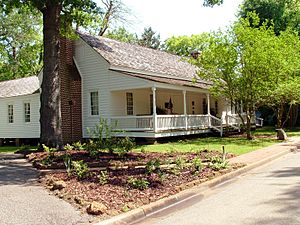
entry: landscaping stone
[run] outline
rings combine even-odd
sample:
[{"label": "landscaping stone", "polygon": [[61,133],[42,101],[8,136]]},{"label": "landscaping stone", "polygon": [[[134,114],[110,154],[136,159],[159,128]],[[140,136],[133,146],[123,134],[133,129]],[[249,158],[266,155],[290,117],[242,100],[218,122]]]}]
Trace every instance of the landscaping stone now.
[{"label": "landscaping stone", "polygon": [[277,129],[277,139],[280,140],[286,140],[287,139],[287,135],[285,131],[282,129]]},{"label": "landscaping stone", "polygon": [[66,187],[66,183],[64,181],[60,180],[61,181],[53,181],[52,188],[50,189],[54,191],[55,190],[61,190]]},{"label": "landscaping stone", "polygon": [[98,202],[96,202],[95,201],[91,203],[87,208],[87,213],[94,215],[99,215],[103,214],[107,211],[107,207],[103,204]]}]

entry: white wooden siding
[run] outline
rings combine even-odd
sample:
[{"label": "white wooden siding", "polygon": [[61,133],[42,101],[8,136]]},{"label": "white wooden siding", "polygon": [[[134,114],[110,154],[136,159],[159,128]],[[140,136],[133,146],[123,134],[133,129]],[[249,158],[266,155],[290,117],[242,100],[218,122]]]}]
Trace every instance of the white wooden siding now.
[{"label": "white wooden siding", "polygon": [[[118,97],[115,95],[111,96],[111,92],[115,90],[123,90],[149,86],[149,88],[151,84],[147,81],[142,79],[132,77],[113,71],[109,71],[109,63],[102,57],[92,48],[80,39],[75,44],[75,58],[82,80],[82,111],[83,133],[84,138],[90,137],[87,131],[87,128],[91,128],[95,126],[99,121],[99,117],[109,118],[111,114],[112,98],[114,103]],[[97,91],[99,92],[99,104],[100,116],[99,116],[90,116],[90,92]],[[115,109],[112,109],[113,114],[118,114],[121,112],[115,112]],[[126,99],[121,99],[124,101]]]},{"label": "white wooden siding", "polygon": [[[6,98],[0,98],[0,113],[1,117],[0,122],[0,138],[39,138],[40,134],[40,125],[39,120],[40,116],[39,112],[40,106],[40,94],[32,94],[34,95],[21,96]],[[25,123],[24,103],[30,103],[30,123]],[[13,105],[14,123],[8,123],[8,106],[9,104]]]}]

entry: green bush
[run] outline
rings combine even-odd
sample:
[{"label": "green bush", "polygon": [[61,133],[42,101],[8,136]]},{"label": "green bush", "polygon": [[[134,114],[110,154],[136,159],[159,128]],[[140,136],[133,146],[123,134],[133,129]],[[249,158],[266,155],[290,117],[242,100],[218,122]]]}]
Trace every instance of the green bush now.
[{"label": "green bush", "polygon": [[107,170],[103,170],[105,171],[100,171],[99,176],[99,183],[102,185],[104,185],[108,183],[109,175]]},{"label": "green bush", "polygon": [[54,156],[54,153],[58,150],[56,148],[52,148],[48,147],[44,144],[42,144],[42,147],[44,151],[48,153],[51,158],[55,157]]},{"label": "green bush", "polygon": [[195,157],[192,161],[193,166],[195,171],[199,171],[198,172],[202,170],[203,166],[202,162],[200,157]]},{"label": "green bush", "polygon": [[158,159],[155,159],[151,160],[146,163],[146,167],[145,167],[147,175],[148,174],[157,173],[161,172],[160,170],[160,166],[161,164],[159,160]]},{"label": "green bush", "polygon": [[85,150],[85,145],[87,144],[83,143],[82,143],[79,141],[72,144],[73,145],[75,150]]},{"label": "green bush", "polygon": [[88,166],[85,162],[82,161],[84,160],[79,160],[81,161],[72,161],[72,166],[75,171],[76,175],[77,175],[78,179],[82,179],[87,177],[89,171]]},{"label": "green bush", "polygon": [[68,144],[67,143],[64,147],[64,150],[73,150],[74,148],[72,145]]},{"label": "green bush", "polygon": [[89,140],[87,144],[86,145],[86,149],[89,153],[89,155],[93,158],[97,156],[99,152],[99,147],[97,143],[92,140]]},{"label": "green bush", "polygon": [[141,179],[130,177],[127,182],[129,185],[131,187],[135,189],[144,190],[148,188],[149,184],[149,183],[146,179],[142,179],[141,177]]},{"label": "green bush", "polygon": [[219,170],[228,168],[229,164],[228,166],[228,161],[223,161],[223,159],[219,157],[213,157],[210,159],[210,163],[209,161],[208,166],[214,170],[218,171]]},{"label": "green bush", "polygon": [[68,176],[71,176],[72,172],[72,163],[71,156],[69,154],[65,154],[63,160],[64,160],[64,164],[66,168],[66,173],[67,171]]}]

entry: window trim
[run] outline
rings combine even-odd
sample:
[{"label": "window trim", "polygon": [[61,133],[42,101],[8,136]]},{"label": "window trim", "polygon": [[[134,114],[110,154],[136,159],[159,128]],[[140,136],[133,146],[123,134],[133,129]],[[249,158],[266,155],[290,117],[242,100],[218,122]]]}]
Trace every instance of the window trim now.
[{"label": "window trim", "polygon": [[[31,123],[31,103],[28,101],[23,103],[24,111],[24,121],[26,124]],[[29,121],[26,121],[26,107],[27,103],[29,106],[29,115],[28,113],[29,117]]]},{"label": "window trim", "polygon": [[[8,122],[9,124],[13,124],[14,122],[14,105],[12,104],[8,104],[7,107],[7,114],[8,112],[7,117],[8,115],[7,119],[8,117]],[[11,107],[11,112],[10,109],[10,105]]]},{"label": "window trim", "polygon": [[[133,92],[126,92],[126,115],[130,116],[134,115],[134,105]],[[131,107],[132,109],[129,108],[129,103],[128,105],[129,101],[127,100],[129,100],[128,96],[131,95],[131,102],[132,106]],[[130,112],[132,113],[127,113]],[[132,111],[129,111],[130,110]]]},{"label": "window trim", "polygon": [[[100,115],[100,106],[99,95],[99,91],[97,90],[92,90],[94,91],[89,91],[89,97],[88,95],[89,101],[89,115],[93,117],[96,117]],[[97,114],[92,114],[93,110],[92,109],[92,93],[97,93]]]}]

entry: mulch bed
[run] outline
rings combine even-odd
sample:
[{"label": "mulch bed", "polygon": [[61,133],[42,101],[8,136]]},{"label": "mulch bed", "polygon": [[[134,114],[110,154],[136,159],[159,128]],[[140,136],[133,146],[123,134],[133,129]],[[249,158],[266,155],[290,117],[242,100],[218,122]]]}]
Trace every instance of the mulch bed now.
[{"label": "mulch bed", "polygon": [[[59,197],[73,203],[78,207],[85,210],[89,204],[94,201],[99,202],[105,205],[108,208],[102,216],[103,218],[131,210],[138,207],[174,194],[195,184],[201,183],[244,166],[245,165],[232,165],[225,169],[217,170],[212,168],[206,163],[204,163],[201,171],[197,171],[191,162],[196,157],[201,158],[202,162],[206,162],[212,157],[221,157],[221,153],[217,151],[202,151],[198,153],[128,153],[126,157],[122,157],[105,153],[101,153],[98,157],[94,158],[89,157],[88,153],[84,151],[67,151],[73,160],[83,160],[89,164],[94,166],[105,165],[107,173],[107,183],[102,185],[99,181],[100,175],[100,169],[90,171],[87,177],[80,180],[73,172],[69,177],[66,172],[61,172],[53,170],[43,175],[39,181],[50,190],[52,181],[65,181],[66,187],[60,190],[55,190],[53,193]],[[151,160],[159,159],[161,164],[167,165],[166,169],[163,165],[158,172],[148,173],[144,167],[140,167]],[[41,165],[40,162],[47,157],[47,153],[35,153],[28,156],[28,159],[36,165]],[[63,156],[66,152],[56,152],[52,163],[45,165],[44,169],[53,167],[53,165],[61,165],[63,162]],[[148,182],[148,187],[144,189],[133,188],[128,181],[131,179],[138,179]],[[177,159],[181,159],[188,163],[181,167],[176,164]],[[232,154],[228,154],[227,159],[235,156]]]}]

